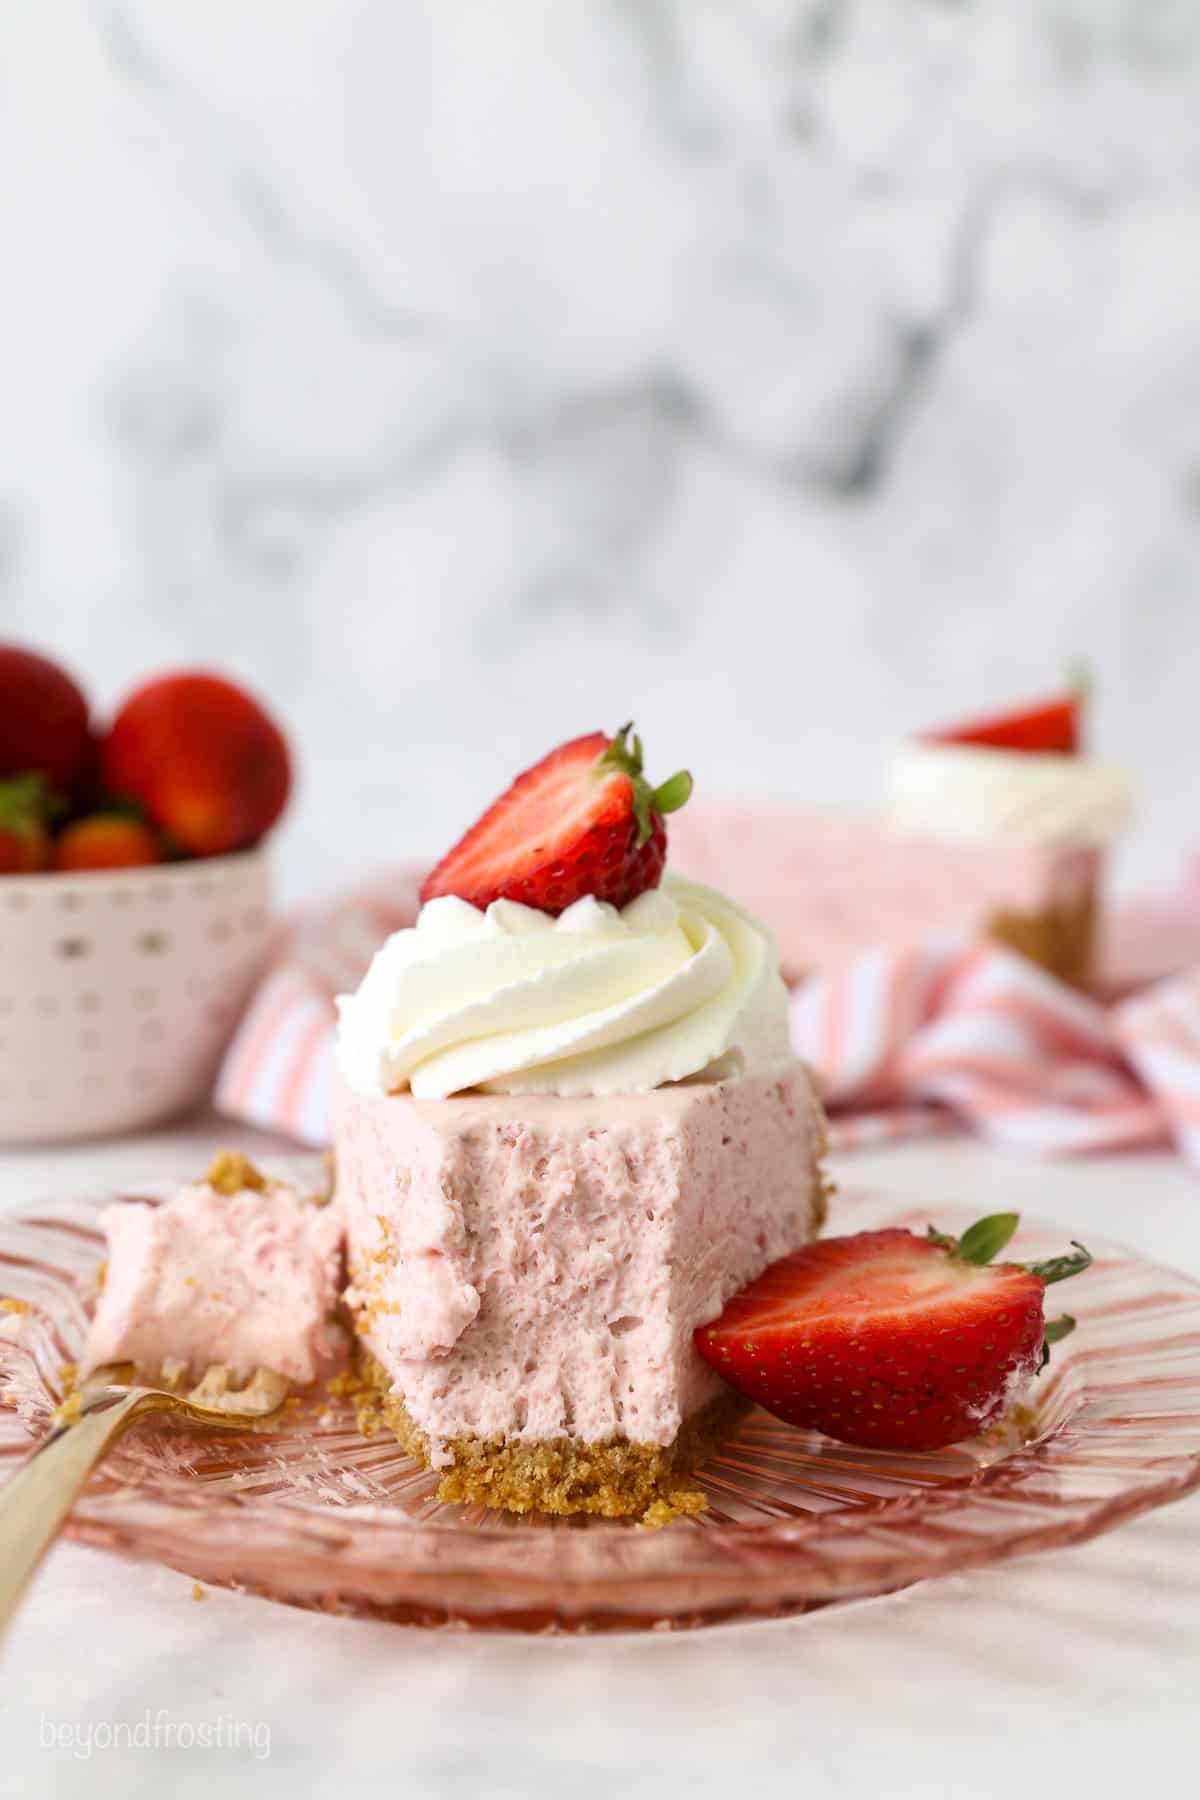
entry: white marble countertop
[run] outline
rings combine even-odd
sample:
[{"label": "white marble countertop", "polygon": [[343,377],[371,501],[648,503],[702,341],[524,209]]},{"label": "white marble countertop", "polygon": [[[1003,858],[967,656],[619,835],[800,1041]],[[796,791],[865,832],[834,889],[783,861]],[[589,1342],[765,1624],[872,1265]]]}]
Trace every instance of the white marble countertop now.
[{"label": "white marble countertop", "polygon": [[[1200,1741],[1194,1680],[1200,1643],[1200,1496],[1074,1550],[1037,1556],[877,1600],[785,1621],[686,1633],[580,1639],[433,1633],[309,1614],[214,1590],[198,1605],[184,1576],[67,1545],[53,1551],[4,1650],[0,1703],[0,1794],[158,1796],[221,1793],[459,1795],[603,1795],[618,1786],[634,1800],[671,1786],[695,1795],[740,1792],[862,1796],[1038,1794],[1148,1797],[1187,1792]],[[962,1141],[843,1158],[842,1180],[992,1207],[1010,1205],[1132,1242],[1148,1254],[1200,1273],[1200,1180],[1164,1154],[1053,1165],[1011,1160]],[[153,1172],[189,1171],[219,1137],[263,1149],[252,1133],[206,1123],[117,1145],[5,1155],[0,1162],[0,1211],[45,1194]],[[146,1720],[180,1738],[202,1723],[240,1734],[240,1748],[103,1748],[107,1727]]]},{"label": "white marble countertop", "polygon": [[2,7],[4,330],[0,337],[0,546],[4,631],[66,658],[104,707],[164,665],[217,663],[260,688],[298,739],[303,795],[279,839],[283,889],[298,896],[364,860],[439,854],[507,776],[565,738],[635,715],[656,772],[691,766],[701,793],[871,805],[893,740],[1052,688],[1069,662],[1085,656],[1094,674],[1094,743],[1142,778],[1138,831],[1120,853],[1132,885],[1174,878],[1194,774],[1200,530],[1200,8],[1188,0],[777,0],[701,5],[692,0],[506,0],[48,0]]}]

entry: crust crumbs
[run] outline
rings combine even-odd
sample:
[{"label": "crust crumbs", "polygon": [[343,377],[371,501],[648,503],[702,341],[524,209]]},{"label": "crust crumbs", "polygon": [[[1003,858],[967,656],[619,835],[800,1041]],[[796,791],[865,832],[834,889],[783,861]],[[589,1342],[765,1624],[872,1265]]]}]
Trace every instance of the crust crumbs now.
[{"label": "crust crumbs", "polygon": [[332,1400],[347,1399],[356,1402],[356,1426],[362,1436],[373,1437],[384,1421],[379,1405],[380,1397],[378,1388],[368,1380],[360,1369],[354,1368],[330,1377],[325,1384],[326,1395]]},{"label": "crust crumbs", "polygon": [[379,1230],[379,1242],[375,1248],[367,1252],[364,1259],[355,1260],[349,1267],[349,1282],[344,1298],[353,1315],[355,1333],[360,1336],[366,1335],[378,1317],[400,1314],[400,1303],[385,1298],[382,1289],[385,1277],[395,1265],[397,1258],[395,1222],[382,1213],[376,1213]]},{"label": "crust crumbs", "polygon": [[694,1490],[678,1489],[671,1492],[669,1496],[655,1500],[650,1506],[640,1520],[642,1526],[652,1529],[659,1529],[673,1521],[677,1517],[690,1515],[706,1510],[706,1500],[703,1494]]},{"label": "crust crumbs", "polygon": [[204,1179],[206,1183],[217,1192],[228,1197],[248,1189],[258,1192],[264,1192],[268,1185],[267,1180],[252,1161],[240,1151],[226,1150],[216,1154]]},{"label": "crust crumbs", "polygon": [[56,1426],[66,1426],[76,1424],[81,1413],[81,1397],[77,1389],[67,1393],[51,1415]]},{"label": "crust crumbs", "polygon": [[322,1209],[333,1200],[336,1188],[336,1162],[333,1150],[327,1150],[322,1156],[322,1182],[320,1187],[306,1196],[308,1203]]}]

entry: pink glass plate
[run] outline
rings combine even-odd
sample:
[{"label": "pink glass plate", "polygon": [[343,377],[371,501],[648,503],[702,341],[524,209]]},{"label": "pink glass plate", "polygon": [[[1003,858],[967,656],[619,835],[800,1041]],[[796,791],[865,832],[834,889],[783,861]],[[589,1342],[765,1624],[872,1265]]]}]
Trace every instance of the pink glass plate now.
[{"label": "pink glass plate", "polygon": [[[693,1624],[782,1613],[890,1591],[919,1580],[1021,1552],[1077,1542],[1200,1486],[1200,1286],[1119,1246],[1093,1243],[1097,1264],[1070,1285],[1070,1308],[1080,1323],[1032,1392],[1032,1435],[1005,1428],[947,1451],[901,1457],[851,1449],[754,1413],[700,1472],[709,1510],[658,1531],[587,1519],[521,1518],[437,1503],[433,1478],[383,1434],[362,1438],[348,1400],[306,1399],[277,1426],[257,1434],[190,1436],[146,1425],[122,1442],[75,1510],[70,1536],[289,1603],[414,1623],[581,1629]],[[0,1294],[28,1303],[28,1311],[0,1317],[0,1466],[13,1462],[46,1427],[62,1386],[61,1367],[79,1354],[101,1248],[94,1198],[50,1203],[27,1218],[0,1221]],[[899,1223],[923,1230],[926,1212],[876,1197],[838,1200],[837,1226],[849,1230]],[[1029,1224],[1016,1238],[1014,1254],[1039,1257],[1062,1248],[1062,1232]],[[969,1221],[938,1205],[939,1223],[951,1228]]]}]

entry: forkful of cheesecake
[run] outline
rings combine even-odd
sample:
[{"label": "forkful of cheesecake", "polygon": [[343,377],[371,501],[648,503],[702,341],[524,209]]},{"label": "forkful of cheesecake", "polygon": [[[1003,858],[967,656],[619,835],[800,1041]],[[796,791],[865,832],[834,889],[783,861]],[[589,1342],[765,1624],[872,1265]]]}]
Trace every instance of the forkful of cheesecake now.
[{"label": "forkful of cheesecake", "polygon": [[342,1281],[342,1231],[328,1191],[304,1196],[286,1182],[269,1181],[239,1152],[222,1152],[201,1181],[185,1185],[163,1201],[136,1196],[114,1202],[99,1215],[109,1248],[80,1365],[82,1382],[60,1405],[52,1429],[0,1493],[0,1629],[7,1622],[89,1476],[124,1433],[148,1416],[192,1427],[233,1430],[261,1427],[279,1414],[293,1386],[308,1385],[337,1357],[340,1342],[334,1314]]}]

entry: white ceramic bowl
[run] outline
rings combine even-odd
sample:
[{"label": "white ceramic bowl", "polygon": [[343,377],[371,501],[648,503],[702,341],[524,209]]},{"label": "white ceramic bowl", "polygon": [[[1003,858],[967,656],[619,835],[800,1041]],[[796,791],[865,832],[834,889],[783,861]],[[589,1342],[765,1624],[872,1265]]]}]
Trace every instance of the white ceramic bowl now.
[{"label": "white ceramic bowl", "polygon": [[58,1140],[118,1132],[161,1121],[200,1101],[209,1090],[223,1049],[264,963],[270,935],[268,867],[262,851],[149,869],[0,877],[0,1141]]}]

